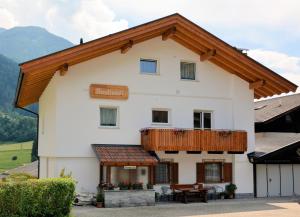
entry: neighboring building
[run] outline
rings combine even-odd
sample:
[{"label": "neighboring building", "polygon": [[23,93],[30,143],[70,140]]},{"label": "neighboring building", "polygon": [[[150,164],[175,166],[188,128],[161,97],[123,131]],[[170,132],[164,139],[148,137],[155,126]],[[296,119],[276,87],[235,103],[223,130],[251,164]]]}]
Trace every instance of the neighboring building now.
[{"label": "neighboring building", "polygon": [[300,195],[300,93],[288,96],[259,101],[255,103],[255,113],[256,121],[255,125],[256,137],[256,141],[255,152],[249,154],[250,161],[254,164],[254,183],[255,195],[258,197],[281,196],[287,196]]},{"label": "neighboring building", "polygon": [[222,186],[232,181],[238,186],[237,195],[253,195],[252,165],[248,162],[247,153],[253,152],[255,145],[253,99],[296,90],[297,86],[242,53],[178,14],[174,14],[148,23],[21,64],[21,69],[16,106],[24,107],[35,102],[39,102],[39,141],[40,177],[57,177],[63,168],[71,172],[78,182],[77,192],[94,192],[101,181],[116,184],[123,182],[139,182],[156,184],[156,190],[161,185],[173,183],[193,184],[197,182]]}]

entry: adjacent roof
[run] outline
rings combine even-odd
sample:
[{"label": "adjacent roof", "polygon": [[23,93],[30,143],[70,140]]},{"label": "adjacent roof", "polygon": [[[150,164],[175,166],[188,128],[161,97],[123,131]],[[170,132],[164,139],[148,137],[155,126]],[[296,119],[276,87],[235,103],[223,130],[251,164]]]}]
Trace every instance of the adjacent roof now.
[{"label": "adjacent roof", "polygon": [[267,153],[255,152],[249,153],[248,156],[249,160],[253,163],[253,162],[263,164],[267,163],[268,164],[276,163],[277,164],[292,164],[290,163],[300,164],[300,141],[296,141],[298,142],[291,143],[273,151]]},{"label": "adjacent roof", "polygon": [[264,100],[255,102],[255,121],[256,123],[265,122],[271,120],[295,109],[300,108],[300,94],[295,94],[293,95],[292,95]]},{"label": "adjacent roof", "polygon": [[39,58],[20,64],[20,75],[15,104],[22,107],[38,102],[39,98],[56,71],[65,71],[72,65],[115,51],[120,50],[124,53],[129,49],[136,44],[161,35],[164,40],[169,38],[179,43],[189,49],[202,56],[202,60],[207,59],[225,70],[238,76],[251,84],[250,87],[254,89],[255,98],[271,96],[296,90],[297,86],[241,52],[187,19],[178,13],[110,35],[70,48]]},{"label": "adjacent roof", "polygon": [[97,144],[93,144],[92,146],[99,160],[102,165],[117,166],[142,166],[155,165],[158,161],[155,155],[154,154],[152,155],[148,152],[143,149],[140,145],[119,145]]}]

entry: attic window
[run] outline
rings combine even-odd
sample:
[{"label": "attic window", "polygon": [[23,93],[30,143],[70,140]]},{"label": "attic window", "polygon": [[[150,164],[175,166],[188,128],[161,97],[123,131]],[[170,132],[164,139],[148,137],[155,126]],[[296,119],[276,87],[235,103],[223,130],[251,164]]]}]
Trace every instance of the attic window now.
[{"label": "attic window", "polygon": [[140,72],[143,74],[157,74],[157,60],[151,59],[140,59]]}]

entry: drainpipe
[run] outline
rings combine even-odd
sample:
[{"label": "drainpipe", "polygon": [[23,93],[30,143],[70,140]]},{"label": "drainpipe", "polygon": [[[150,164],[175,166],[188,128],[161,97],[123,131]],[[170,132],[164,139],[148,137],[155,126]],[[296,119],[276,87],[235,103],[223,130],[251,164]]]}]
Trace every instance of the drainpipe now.
[{"label": "drainpipe", "polygon": [[[33,111],[20,106],[19,106],[17,102],[19,97],[20,91],[20,86],[23,80],[24,75],[20,68],[18,80],[16,93],[15,97],[14,106],[16,108],[18,108],[32,114],[36,116],[37,120],[37,138],[37,152],[38,154],[39,132],[39,114]],[[40,178],[40,160],[39,155],[37,156],[38,160],[38,178]]]},{"label": "drainpipe", "polygon": [[257,198],[257,165],[254,161],[253,166],[253,176],[254,190],[254,197]]}]

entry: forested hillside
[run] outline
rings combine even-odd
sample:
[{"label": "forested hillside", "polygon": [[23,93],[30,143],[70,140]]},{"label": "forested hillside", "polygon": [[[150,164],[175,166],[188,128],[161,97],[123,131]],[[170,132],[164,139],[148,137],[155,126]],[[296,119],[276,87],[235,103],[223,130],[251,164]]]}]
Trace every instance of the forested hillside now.
[{"label": "forested hillside", "polygon": [[[32,59],[44,55],[64,49],[73,45],[72,43],[62,38],[48,32],[44,29],[39,27],[17,27],[7,30],[0,27],[0,142],[19,142],[33,140],[36,138],[36,117],[33,115],[20,109],[16,109],[13,104],[14,102],[15,94],[19,73],[19,68],[18,63]],[[28,108],[37,112],[37,105],[32,105]]]}]

